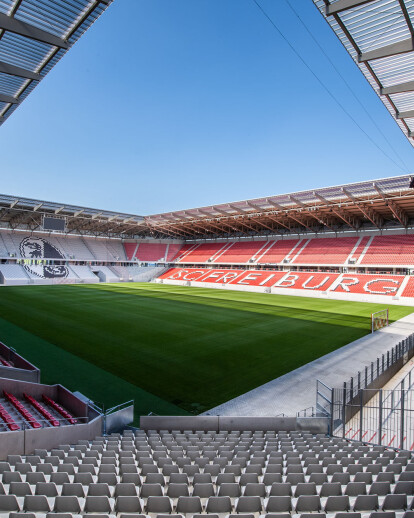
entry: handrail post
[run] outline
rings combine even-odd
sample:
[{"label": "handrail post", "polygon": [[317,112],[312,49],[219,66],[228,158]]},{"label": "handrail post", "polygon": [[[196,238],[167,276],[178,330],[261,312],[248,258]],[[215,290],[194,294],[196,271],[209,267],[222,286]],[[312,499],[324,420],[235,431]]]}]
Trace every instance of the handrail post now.
[{"label": "handrail post", "polygon": [[383,389],[380,389],[379,392],[379,424],[378,428],[379,432],[379,435],[378,440],[379,438],[378,444],[381,445],[382,441],[382,424],[383,404]]},{"label": "handrail post", "polygon": [[359,439],[362,443],[362,437],[363,419],[363,394],[364,390],[362,388],[359,392],[360,400],[360,422]]},{"label": "handrail post", "polygon": [[343,431],[343,438],[345,438],[345,430],[346,422],[345,424],[346,412],[346,382],[344,382],[343,391],[342,411],[342,415],[343,427],[342,425]]},{"label": "handrail post", "polygon": [[404,447],[404,428],[405,424],[404,422],[405,402],[404,378],[401,383],[401,412],[400,433],[400,448],[403,449]]}]

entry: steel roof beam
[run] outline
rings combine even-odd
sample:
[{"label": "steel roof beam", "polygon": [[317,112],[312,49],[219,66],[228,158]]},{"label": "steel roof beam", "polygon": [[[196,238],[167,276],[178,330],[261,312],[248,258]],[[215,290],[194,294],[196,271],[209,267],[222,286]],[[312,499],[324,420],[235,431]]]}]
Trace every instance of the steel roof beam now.
[{"label": "steel roof beam", "polygon": [[382,227],[383,221],[382,217],[373,210],[357,200],[355,198],[347,189],[343,188],[342,187],[342,191],[355,205],[364,215],[368,220],[380,229]]},{"label": "steel roof beam", "polygon": [[397,112],[396,117],[398,119],[414,118],[414,110],[407,110],[409,111],[401,112]]},{"label": "steel roof beam", "polygon": [[314,191],[314,196],[318,198],[321,201],[326,204],[327,208],[331,211],[336,215],[344,222],[349,226],[355,230],[359,229],[358,228],[358,221],[352,216],[330,204],[325,198],[318,193]]},{"label": "steel roof beam", "polygon": [[0,102],[2,102],[10,104],[19,104],[21,101],[15,97],[7,95],[0,93]]},{"label": "steel roof beam", "polygon": [[28,79],[40,81],[43,77],[39,74],[17,66],[11,65],[11,64],[0,61],[0,72],[5,74],[12,75],[23,78]]},{"label": "steel roof beam", "polygon": [[334,4],[326,5],[326,15],[328,16],[336,14],[342,12],[346,10],[351,9],[370,2],[375,0],[337,0]]},{"label": "steel roof beam", "polygon": [[385,204],[389,207],[395,218],[405,227],[407,227],[409,219],[407,215],[393,200],[387,199],[385,195],[378,185],[374,181],[373,186],[375,190],[376,190],[383,200]]},{"label": "steel roof beam", "polygon": [[414,81],[407,81],[409,82],[402,83],[387,87],[382,87],[380,90],[380,95],[389,95],[408,92],[413,92],[414,90]]},{"label": "steel roof beam", "polygon": [[0,29],[1,29],[44,43],[67,50],[69,48],[69,44],[62,39],[46,31],[42,30],[27,23],[10,16],[0,13]]},{"label": "steel roof beam", "polygon": [[414,51],[414,43],[413,38],[409,38],[404,40],[388,45],[363,53],[358,56],[358,62],[363,63],[369,61],[393,56],[410,52]]}]

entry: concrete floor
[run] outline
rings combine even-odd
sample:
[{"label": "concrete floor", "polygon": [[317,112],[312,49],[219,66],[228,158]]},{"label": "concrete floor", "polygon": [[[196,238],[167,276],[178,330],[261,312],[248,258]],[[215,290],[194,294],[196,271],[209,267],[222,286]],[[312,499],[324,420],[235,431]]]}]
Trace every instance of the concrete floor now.
[{"label": "concrete floor", "polygon": [[353,342],[335,351],[235,398],[204,413],[203,415],[252,416],[275,416],[282,413],[291,416],[304,409],[316,405],[316,379],[320,380],[330,387],[340,387],[342,383],[369,365],[377,358],[414,332],[414,312],[387,327]]}]

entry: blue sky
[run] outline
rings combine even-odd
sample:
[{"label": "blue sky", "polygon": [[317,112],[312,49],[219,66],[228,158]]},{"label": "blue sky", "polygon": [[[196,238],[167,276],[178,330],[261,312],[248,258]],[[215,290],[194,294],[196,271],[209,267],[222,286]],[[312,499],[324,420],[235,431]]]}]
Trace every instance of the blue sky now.
[{"label": "blue sky", "polygon": [[[0,129],[1,176],[3,193],[141,214],[149,214],[331,185],[404,174],[413,170],[414,154],[411,146],[336,37],[310,0],[291,0],[308,27],[343,74],[407,167],[402,170],[380,152],[329,96],[250,0],[115,0],[106,12],[77,43]],[[328,87],[376,143],[397,161],[393,152],[283,0],[260,0],[261,4]]]}]

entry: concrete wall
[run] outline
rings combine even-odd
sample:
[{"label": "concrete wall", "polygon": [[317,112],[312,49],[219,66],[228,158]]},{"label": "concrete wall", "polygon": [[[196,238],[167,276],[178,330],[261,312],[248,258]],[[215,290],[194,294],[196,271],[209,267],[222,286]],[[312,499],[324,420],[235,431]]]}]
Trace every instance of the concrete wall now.
[{"label": "concrete wall", "polygon": [[39,429],[28,429],[23,431],[5,432],[0,432],[0,460],[6,460],[9,454],[27,455],[34,453],[34,449],[50,449],[58,446],[62,444],[73,444],[81,439],[90,440],[102,434],[102,416],[100,416],[89,423]]},{"label": "concrete wall", "polygon": [[40,370],[21,356],[15,351],[4,344],[5,343],[0,342],[0,355],[6,360],[13,363],[14,367],[8,367],[1,364],[0,367],[0,378],[5,378],[14,379],[36,383],[40,383]]},{"label": "concrete wall", "polygon": [[206,416],[141,416],[140,421],[140,428],[146,430],[177,430],[210,431],[282,431],[305,430],[314,433],[327,433],[329,423],[327,418],[317,418],[275,417],[250,417]]}]

